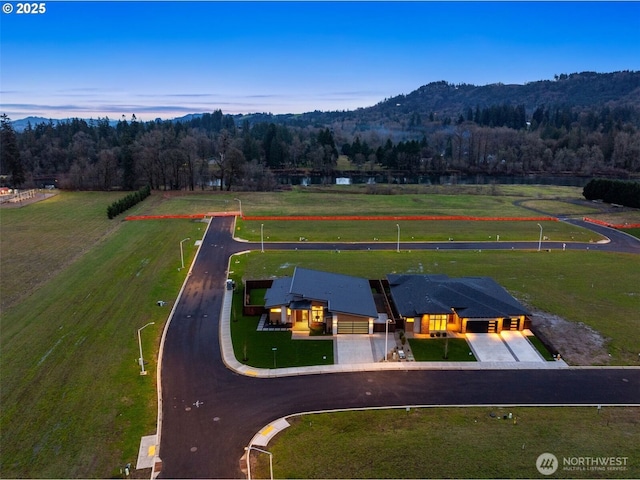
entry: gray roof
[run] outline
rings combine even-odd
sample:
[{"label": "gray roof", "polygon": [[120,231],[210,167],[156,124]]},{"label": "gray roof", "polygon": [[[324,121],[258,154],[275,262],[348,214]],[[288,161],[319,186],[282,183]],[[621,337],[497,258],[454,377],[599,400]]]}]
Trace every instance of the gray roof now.
[{"label": "gray roof", "polygon": [[275,279],[271,287],[265,294],[265,307],[269,308],[284,305],[293,306],[306,304],[298,302],[313,301],[327,302],[327,309],[332,312],[377,318],[377,311],[368,280],[362,278],[296,267],[293,276]]},{"label": "gray roof", "polygon": [[413,317],[425,314],[440,314],[451,313],[453,308],[459,316],[470,318],[493,318],[518,315],[526,315],[530,314],[521,304],[502,287],[492,279],[488,277],[469,277],[452,279],[444,275],[387,275],[392,297],[398,311],[403,317]]}]

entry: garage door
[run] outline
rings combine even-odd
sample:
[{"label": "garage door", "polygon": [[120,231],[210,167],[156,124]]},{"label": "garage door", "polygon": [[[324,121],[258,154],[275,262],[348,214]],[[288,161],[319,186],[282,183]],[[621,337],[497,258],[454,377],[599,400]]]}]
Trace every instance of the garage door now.
[{"label": "garage door", "polygon": [[364,321],[338,321],[338,334],[369,334],[368,322]]},{"label": "garage door", "polygon": [[488,333],[489,329],[489,321],[478,320],[474,321],[467,321],[466,332],[471,333]]},{"label": "garage door", "polygon": [[469,320],[467,323],[466,332],[471,333],[497,333],[497,320]]}]

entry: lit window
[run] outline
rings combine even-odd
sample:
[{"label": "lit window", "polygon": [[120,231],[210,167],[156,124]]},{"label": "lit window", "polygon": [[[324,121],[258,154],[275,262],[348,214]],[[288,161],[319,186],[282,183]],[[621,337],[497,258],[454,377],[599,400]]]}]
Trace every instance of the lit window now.
[{"label": "lit window", "polygon": [[433,314],[429,316],[429,332],[438,331],[446,331],[446,326],[448,315],[444,314]]}]

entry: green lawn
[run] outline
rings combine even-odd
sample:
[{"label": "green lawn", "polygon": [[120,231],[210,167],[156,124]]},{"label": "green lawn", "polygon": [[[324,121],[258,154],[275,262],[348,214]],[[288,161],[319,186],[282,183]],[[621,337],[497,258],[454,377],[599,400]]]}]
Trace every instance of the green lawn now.
[{"label": "green lawn", "polygon": [[[272,440],[266,449],[273,453],[274,478],[543,478],[536,468],[536,459],[544,452],[553,453],[562,464],[565,458],[582,457],[626,457],[626,470],[582,471],[568,471],[562,466],[549,478],[638,478],[640,474],[640,408],[603,408],[599,413],[596,408],[550,407],[510,407],[436,408],[427,408],[357,411],[300,416],[290,419],[292,425]],[[252,478],[269,478],[268,455],[252,454],[258,458],[258,465],[252,469]]]},{"label": "green lawn", "polygon": [[328,242],[397,242],[399,225],[401,243],[417,241],[448,241],[452,239],[456,241],[523,241],[538,242],[540,233],[538,222],[543,228],[543,235],[552,241],[561,241],[596,242],[604,238],[593,232],[563,222],[551,221],[519,221],[515,222],[501,221],[388,221],[384,220],[370,221],[256,221],[238,220],[235,235],[240,238],[256,242],[261,241],[261,227],[265,242],[296,242],[303,238],[307,241]]},{"label": "green lawn", "polygon": [[[408,340],[413,354],[416,361],[437,361],[458,362],[477,361],[471,350],[466,340],[462,338],[434,338],[422,339],[410,338]],[[445,352],[447,352],[447,356],[445,358]]]}]

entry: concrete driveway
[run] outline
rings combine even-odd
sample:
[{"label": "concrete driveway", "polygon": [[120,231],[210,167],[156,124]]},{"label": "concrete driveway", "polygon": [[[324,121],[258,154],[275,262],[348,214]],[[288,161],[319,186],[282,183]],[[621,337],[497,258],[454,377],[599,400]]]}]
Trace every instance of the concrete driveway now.
[{"label": "concrete driveway", "polygon": [[504,331],[499,334],[494,333],[490,334],[484,333],[467,333],[466,337],[478,361],[485,362],[544,362],[544,360],[533,346],[521,332],[517,331]]},{"label": "concrete driveway", "polygon": [[[334,341],[334,362],[341,365],[348,364],[371,363],[380,361],[384,358],[385,340],[385,333],[375,333],[371,335],[337,335]],[[395,345],[394,333],[390,333],[388,343],[389,350]]]}]

